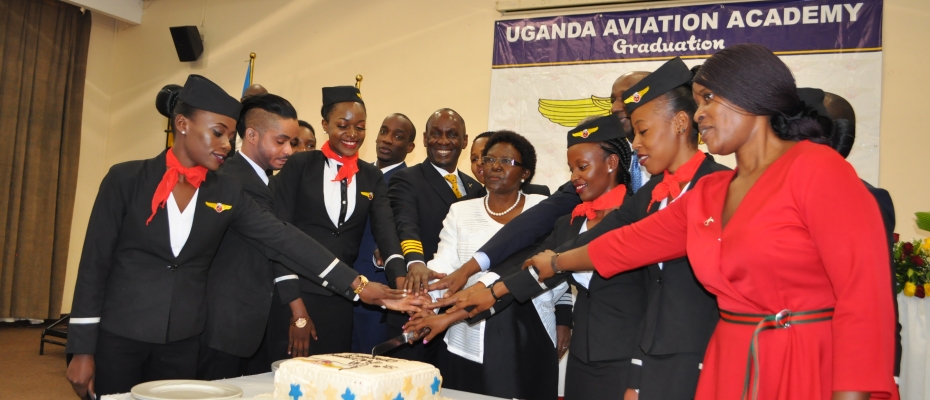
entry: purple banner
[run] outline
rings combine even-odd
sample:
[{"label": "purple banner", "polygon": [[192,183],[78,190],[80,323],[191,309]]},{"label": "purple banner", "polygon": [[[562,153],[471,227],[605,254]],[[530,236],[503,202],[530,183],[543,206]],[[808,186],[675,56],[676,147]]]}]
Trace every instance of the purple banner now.
[{"label": "purple banner", "polygon": [[780,1],[736,3],[670,8],[500,21],[496,22],[493,67],[498,68],[652,60],[681,56],[685,58],[704,58],[728,46],[741,43],[756,43],[764,45],[778,54],[794,54],[881,51],[883,0],[791,0]]}]

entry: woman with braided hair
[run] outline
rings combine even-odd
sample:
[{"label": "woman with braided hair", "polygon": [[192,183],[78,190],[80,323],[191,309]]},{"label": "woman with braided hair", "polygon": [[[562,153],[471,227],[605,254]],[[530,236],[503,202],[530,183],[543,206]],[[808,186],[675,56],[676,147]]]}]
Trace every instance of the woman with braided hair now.
[{"label": "woman with braided hair", "polygon": [[[698,107],[694,118],[712,154],[736,154],[737,169],[709,175],[663,211],[595,239],[588,245],[562,253],[543,252],[526,262],[537,269],[542,280],[563,272],[590,270],[609,276],[674,257],[688,256],[697,279],[717,300],[720,316],[705,354],[695,399],[898,399],[893,376],[893,307],[888,291],[891,277],[887,268],[875,268],[888,262],[888,247],[882,243],[882,220],[878,207],[850,165],[830,147],[831,137],[823,132],[814,112],[802,106],[791,71],[766,47],[750,44],[731,46],[708,59],[694,78],[693,91]],[[637,252],[623,252],[617,248],[636,248]]]}]

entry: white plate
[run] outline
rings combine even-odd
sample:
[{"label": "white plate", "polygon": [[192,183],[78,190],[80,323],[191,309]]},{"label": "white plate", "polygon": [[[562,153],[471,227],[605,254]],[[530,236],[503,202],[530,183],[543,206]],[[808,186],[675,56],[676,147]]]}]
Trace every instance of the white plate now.
[{"label": "white plate", "polygon": [[224,383],[194,380],[163,380],[143,383],[132,388],[131,393],[133,398],[139,400],[207,400],[241,398],[244,390],[236,386]]},{"label": "white plate", "polygon": [[276,372],[280,367],[281,364],[288,359],[284,359],[273,362],[271,365],[271,370],[272,372]]}]

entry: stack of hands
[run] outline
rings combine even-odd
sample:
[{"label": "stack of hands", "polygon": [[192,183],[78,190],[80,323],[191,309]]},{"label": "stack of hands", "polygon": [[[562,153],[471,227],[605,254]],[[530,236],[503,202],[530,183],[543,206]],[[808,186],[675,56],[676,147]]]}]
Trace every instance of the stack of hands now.
[{"label": "stack of hands", "polygon": [[[480,271],[480,267],[473,258],[457,270],[447,275],[434,272],[421,263],[411,264],[407,277],[397,279],[397,288],[404,287],[404,292],[413,294],[407,297],[430,299],[420,310],[407,312],[412,317],[404,326],[404,332],[422,332],[426,335],[417,335],[412,341],[422,339],[424,344],[432,340],[454,323],[473,317],[492,308],[498,302],[494,295],[499,298],[509,293],[505,285],[499,281],[492,285],[494,289],[493,294],[491,288],[479,283],[463,289],[470,276]],[[555,253],[547,250],[538,254],[524,263],[523,268],[536,267],[540,282],[555,275],[550,265],[550,260]],[[571,328],[558,325],[557,330],[559,358],[567,351],[571,336]],[[442,297],[434,300],[430,297],[429,291],[446,290]],[[441,309],[446,309],[441,313],[436,312]]]}]

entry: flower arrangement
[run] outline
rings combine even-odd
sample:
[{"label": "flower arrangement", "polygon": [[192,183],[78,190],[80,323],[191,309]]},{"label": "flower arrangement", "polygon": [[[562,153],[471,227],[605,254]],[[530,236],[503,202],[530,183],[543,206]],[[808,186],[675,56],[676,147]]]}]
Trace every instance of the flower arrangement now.
[{"label": "flower arrangement", "polygon": [[893,252],[895,267],[895,275],[899,291],[903,291],[905,296],[923,298],[930,293],[930,239],[917,239],[910,242],[903,242],[899,240],[898,234],[894,234],[894,242]]}]

